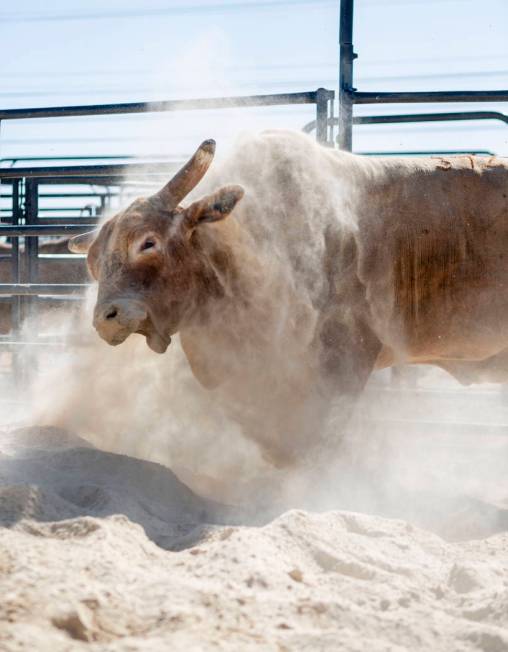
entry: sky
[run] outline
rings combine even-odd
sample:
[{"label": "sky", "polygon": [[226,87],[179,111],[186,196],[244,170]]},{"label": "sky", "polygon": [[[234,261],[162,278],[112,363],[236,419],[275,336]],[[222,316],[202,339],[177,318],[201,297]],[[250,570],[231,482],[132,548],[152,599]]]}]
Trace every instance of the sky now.
[{"label": "sky", "polygon": [[[16,4],[0,0],[0,108],[5,108],[140,101],[313,90],[321,86],[336,90],[338,75],[338,0],[47,0],[17,0]],[[508,0],[356,0],[355,17],[355,87],[363,91],[469,89],[508,89]],[[0,156],[126,155],[179,157],[191,151],[203,138],[214,137],[220,145],[247,129],[300,128],[315,116],[311,106],[146,115],[51,119],[5,122],[1,125]],[[418,125],[357,126],[354,133],[354,151],[485,150],[508,156],[508,125],[491,121]],[[492,109],[508,112],[507,105],[449,105],[356,106],[355,115],[407,112]]]}]

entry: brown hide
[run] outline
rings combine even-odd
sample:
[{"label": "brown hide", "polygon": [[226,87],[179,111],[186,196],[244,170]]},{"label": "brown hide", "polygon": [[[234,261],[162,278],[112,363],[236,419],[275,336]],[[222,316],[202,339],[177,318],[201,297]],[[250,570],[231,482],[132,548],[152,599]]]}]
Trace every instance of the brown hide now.
[{"label": "brown hide", "polygon": [[[164,352],[173,334],[178,333],[193,372],[240,424],[245,434],[258,442],[265,456],[278,465],[300,460],[301,454],[315,439],[331,409],[337,407],[343,423],[373,369],[403,362],[436,364],[448,370],[463,382],[503,378],[508,348],[507,251],[508,243],[508,164],[500,160],[463,157],[451,159],[371,159],[322,148],[303,135],[289,132],[271,132],[244,140],[217,169],[212,167],[199,188],[220,219],[215,225],[195,217],[192,229],[188,226],[200,203],[164,209],[158,201],[139,200],[107,223],[89,248],[88,263],[99,283],[95,325],[102,337],[116,346],[133,332],[144,334],[151,349]],[[245,195],[229,218],[211,197],[225,183],[245,188]]]},{"label": "brown hide", "polygon": [[[447,369],[463,381],[471,382],[488,380],[487,361],[508,347],[508,305],[506,294],[508,275],[508,164],[498,159],[478,159],[474,157],[457,157],[446,160],[430,159],[418,161],[379,162],[384,168],[384,176],[368,186],[358,208],[362,250],[359,262],[359,276],[367,288],[376,331],[395,360],[416,363],[432,363]],[[385,349],[380,357],[379,367],[391,363]]]},{"label": "brown hide", "polygon": [[[62,238],[57,240],[39,243],[39,252],[40,256],[65,254],[66,258],[54,258],[50,259],[38,258],[38,283],[51,284],[57,284],[68,283],[77,284],[90,282],[86,266],[86,261],[79,257],[71,256],[68,247],[68,238]],[[0,243],[0,283],[10,283],[15,282],[12,275],[12,263],[11,259],[12,247],[8,244]],[[0,304],[0,334],[6,334],[12,329],[12,309],[10,303],[3,300]],[[44,302],[40,304],[40,311],[45,314],[64,307],[63,303]],[[21,258],[20,276],[23,283],[28,281],[28,273],[26,267],[27,261],[23,251]]]}]

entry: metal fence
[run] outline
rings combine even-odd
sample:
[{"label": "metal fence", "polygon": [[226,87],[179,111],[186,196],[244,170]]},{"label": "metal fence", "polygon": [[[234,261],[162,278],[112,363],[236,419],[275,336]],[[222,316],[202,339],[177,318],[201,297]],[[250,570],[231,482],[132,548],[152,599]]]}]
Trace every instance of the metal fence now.
[{"label": "metal fence", "polygon": [[[21,329],[23,318],[29,315],[37,317],[37,304],[51,299],[53,303],[74,300],[83,294],[87,284],[67,282],[58,283],[44,282],[44,266],[48,259],[62,258],[62,254],[41,256],[39,243],[47,241],[47,237],[75,235],[93,229],[103,213],[116,201],[120,205],[129,195],[140,194],[142,188],[152,188],[161,184],[177,165],[176,161],[154,160],[143,163],[120,163],[116,162],[129,157],[67,157],[77,165],[46,165],[51,162],[67,162],[62,159],[24,158],[2,159],[0,170],[0,198],[5,203],[0,212],[0,236],[6,237],[12,248],[4,247],[0,255],[4,260],[0,289],[0,307],[10,309],[11,332],[0,335],[3,347],[14,349],[22,340]],[[314,105],[316,138],[322,144],[332,144],[334,92],[323,88],[314,91],[281,94],[165,101],[153,103],[132,103],[0,110],[0,127],[2,121],[143,113],[296,105]],[[51,338],[36,337],[24,344],[51,344]],[[78,257],[69,254],[66,264],[70,267]],[[54,205],[41,207],[41,200],[55,200]],[[85,204],[76,206],[76,200],[84,200]],[[63,200],[75,205],[61,205]],[[99,164],[87,163],[99,159]]]},{"label": "metal fence", "polygon": [[338,142],[340,148],[347,151],[352,151],[353,143],[353,124],[378,124],[468,120],[483,120],[496,119],[508,123],[508,118],[506,114],[494,111],[468,111],[422,114],[402,114],[387,116],[353,117],[353,105],[362,104],[451,103],[462,102],[508,102],[508,90],[480,91],[381,92],[362,92],[354,87],[353,64],[358,55],[354,52],[353,31],[354,0],[340,0],[340,31],[339,110],[338,125],[339,129]]},{"label": "metal fence", "polygon": [[[117,163],[126,157],[101,157],[100,164],[90,164],[97,157],[68,157],[78,165],[41,166],[28,164],[50,163],[50,159],[3,159],[0,169],[0,198],[11,203],[0,210],[0,236],[6,236],[12,244],[11,250],[0,252],[0,259],[10,259],[10,283],[5,276],[0,279],[0,302],[10,301],[12,313],[12,333],[0,337],[5,342],[19,342],[22,316],[39,302],[51,297],[66,301],[83,292],[84,284],[40,282],[39,268],[42,264],[38,243],[49,236],[66,236],[90,230],[115,200],[119,203],[142,186],[152,187],[162,180],[161,169],[165,175],[175,167],[175,162],[158,160],[145,163]],[[337,141],[341,149],[352,150],[353,125],[416,123],[468,120],[498,120],[508,125],[508,115],[498,111],[475,111],[353,116],[354,104],[508,101],[508,91],[362,92],[354,88],[353,63],[356,56],[353,44],[353,22],[354,0],[340,0],[340,57],[338,118],[334,113],[335,92],[322,88],[308,92],[167,101],[0,110],[0,129],[2,121],[182,111],[294,105],[315,105],[315,120],[302,127],[307,133],[315,131],[317,142],[333,147],[338,126]],[[82,206],[40,205],[40,200],[87,200]],[[411,154],[428,154],[445,152],[411,152]],[[134,181],[130,188],[126,178]]]}]

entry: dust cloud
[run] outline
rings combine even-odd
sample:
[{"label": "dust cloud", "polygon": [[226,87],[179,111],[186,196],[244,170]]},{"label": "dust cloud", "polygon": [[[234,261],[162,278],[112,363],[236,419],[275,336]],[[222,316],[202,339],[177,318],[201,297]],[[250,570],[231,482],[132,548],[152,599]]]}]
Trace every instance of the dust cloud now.
[{"label": "dust cloud", "polygon": [[[195,378],[177,335],[163,356],[150,351],[142,335],[133,334],[117,348],[105,344],[93,330],[92,315],[97,289],[92,286],[79,310],[25,322],[23,340],[33,342],[36,333],[51,333],[59,344],[50,348],[28,346],[15,356],[24,371],[1,420],[19,427],[0,431],[0,649],[87,650],[92,642],[113,649],[275,649],[322,650],[356,652],[363,649],[474,650],[493,652],[506,648],[506,533],[467,543],[448,543],[427,530],[453,541],[485,537],[508,529],[508,438],[498,426],[506,423],[506,396],[496,387],[464,389],[441,373],[420,370],[414,383],[406,372],[396,387],[387,371],[374,373],[356,405],[336,390],[332,402],[319,391],[315,355],[310,355],[319,318],[315,307],[327,299],[326,241],[320,236],[334,219],[345,236],[357,227],[355,167],[347,161],[347,185],[337,180],[331,158],[302,136],[273,135],[275,158],[257,134],[268,122],[255,110],[229,110],[221,114],[211,111],[137,117],[128,123],[141,160],[152,154],[179,160],[210,136],[218,142],[217,160],[187,202],[227,184],[240,183],[247,192],[236,212],[247,233],[241,237],[219,226],[209,236],[213,246],[227,236],[244,248],[237,272],[250,310],[214,311],[210,329],[198,339],[226,381],[208,390]],[[219,66],[229,56],[212,30],[175,65],[191,97],[234,94]],[[273,110],[268,121],[297,128],[314,117]],[[132,192],[154,192],[155,186],[128,178]],[[157,95],[167,97],[163,70]]]},{"label": "dust cloud", "polygon": [[[264,520],[293,507],[316,511],[344,509],[406,519],[451,539],[483,536],[506,529],[508,523],[506,466],[508,439],[491,427],[504,416],[503,394],[491,386],[484,390],[461,388],[442,374],[420,373],[424,386],[394,389],[384,373],[374,374],[358,405],[352,406],[338,393],[329,407],[316,390],[315,360],[306,358],[318,320],[314,306],[326,290],[323,268],[324,243],[311,232],[323,231],[331,215],[338,217],[344,229],[355,229],[353,190],[333,184],[316,148],[302,136],[288,138],[273,133],[278,161],[295,160],[290,174],[274,179],[273,163],[261,137],[246,134],[214,165],[189,201],[225,183],[241,183],[247,189],[244,212],[256,254],[243,258],[240,275],[253,307],[246,316],[234,314],[238,337],[231,337],[230,314],[214,314],[214,329],[226,333],[212,359],[218,367],[226,369],[232,380],[210,391],[195,379],[176,336],[165,355],[151,353],[141,335],[132,335],[119,347],[109,347],[93,332],[91,315],[96,290],[91,288],[82,311],[59,329],[63,340],[81,341],[81,347],[67,346],[63,352],[42,363],[31,393],[29,423],[57,426],[77,434],[101,449],[163,464],[200,495],[244,508],[249,516]],[[275,189],[289,183],[292,195]],[[204,333],[204,346],[215,345]],[[215,237],[224,237],[219,227]]]},{"label": "dust cloud", "polygon": [[[169,151],[175,161],[205,138],[215,137],[219,145],[215,163],[187,202],[230,182],[243,184],[247,194],[237,209],[248,228],[248,246],[238,272],[252,305],[243,321],[236,313],[238,336],[231,336],[230,315],[215,315],[215,329],[226,333],[214,361],[233,379],[213,390],[204,389],[191,370],[177,336],[162,357],[150,351],[141,335],[131,335],[124,344],[114,348],[101,341],[91,326],[96,289],[92,286],[80,311],[44,324],[63,346],[38,355],[36,376],[22,385],[15,401],[28,398],[21,411],[23,423],[60,427],[79,436],[99,449],[159,463],[171,469],[189,486],[203,496],[245,508],[262,520],[293,507],[318,510],[346,509],[408,519],[450,537],[480,536],[506,527],[508,437],[494,433],[489,424],[506,423],[505,396],[496,389],[460,388],[455,381],[434,375],[420,387],[393,388],[385,372],[374,374],[356,407],[337,392],[330,406],[324,404],[316,388],[315,360],[305,357],[314,337],[318,318],[315,307],[326,296],[325,243],[321,236],[330,218],[338,221],[346,234],[355,230],[355,165],[346,161],[348,184],[340,183],[327,160],[336,156],[330,151],[324,159],[319,148],[302,136],[284,137],[272,135],[280,165],[276,164],[257,134],[267,123],[257,109],[232,109],[222,112],[188,112],[137,117],[129,125],[141,161],[148,154],[168,156],[168,137],[178,144]],[[185,81],[189,97],[235,94],[221,70],[228,59],[227,46],[212,32],[188,49],[170,71]],[[156,187],[128,178],[131,193],[152,192]],[[23,338],[29,341],[41,326],[39,321],[27,321]],[[157,95],[166,97],[166,73],[161,70]],[[20,355],[31,365],[35,360],[32,347]],[[276,109],[271,110],[270,121],[281,122]],[[306,122],[306,117],[296,113],[290,120]],[[12,409],[2,420],[12,421]],[[212,346],[204,333],[203,346]],[[160,167],[169,176],[175,170]]]},{"label": "dust cloud", "polygon": [[[163,356],[150,351],[143,336],[134,334],[116,348],[105,344],[91,328],[96,289],[92,286],[80,311],[54,323],[26,322],[25,340],[39,329],[56,334],[59,345],[34,355],[34,347],[18,352],[35,372],[21,383],[18,399],[25,399],[22,425],[0,431],[0,649],[35,649],[47,652],[88,649],[91,642],[119,651],[125,649],[261,649],[336,650],[338,637],[345,652],[389,649],[497,651],[506,649],[507,437],[499,426],[505,417],[503,394],[493,387],[465,389],[433,372],[393,384],[386,372],[373,374],[356,407],[338,391],[330,405],[317,390],[319,378],[311,351],[318,320],[315,309],[327,283],[321,266],[324,245],[311,229],[336,215],[345,234],[355,228],[354,193],[340,186],[323,202],[330,180],[308,153],[293,167],[287,165],[288,150],[278,151],[282,176],[270,176],[271,162],[257,136],[249,137],[216,164],[195,194],[207,193],[221,183],[243,183],[247,193],[238,207],[238,218],[250,226],[249,236],[232,244],[257,243],[241,258],[238,277],[247,300],[236,309],[214,311],[197,341],[212,355],[212,371],[223,371],[224,383],[206,390],[195,377],[177,335]],[[216,228],[212,245],[229,235],[227,229]],[[299,191],[276,195],[287,184]],[[243,156],[244,167],[235,163],[235,151]],[[342,204],[342,215],[331,209]]]}]

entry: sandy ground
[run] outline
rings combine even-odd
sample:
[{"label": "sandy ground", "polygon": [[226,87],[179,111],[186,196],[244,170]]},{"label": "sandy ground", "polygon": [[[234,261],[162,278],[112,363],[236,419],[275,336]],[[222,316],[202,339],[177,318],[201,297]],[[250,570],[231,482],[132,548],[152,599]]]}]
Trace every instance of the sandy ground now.
[{"label": "sandy ground", "polygon": [[233,509],[199,498],[163,466],[101,451],[61,430],[32,429],[5,431],[0,438],[0,644],[1,652],[95,650],[127,651],[148,650],[305,650],[386,651],[408,650],[505,652],[508,648],[508,533],[500,533],[483,539],[452,543],[404,521],[351,512],[311,512],[291,510],[257,523]]}]

